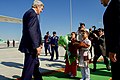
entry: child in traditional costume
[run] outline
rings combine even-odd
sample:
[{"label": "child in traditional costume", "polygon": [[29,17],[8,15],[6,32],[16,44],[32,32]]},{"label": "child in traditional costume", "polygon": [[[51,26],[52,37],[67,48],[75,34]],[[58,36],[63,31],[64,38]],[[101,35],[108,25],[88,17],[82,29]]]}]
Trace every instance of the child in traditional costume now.
[{"label": "child in traditional costume", "polygon": [[91,42],[88,38],[89,32],[85,30],[82,34],[82,40],[79,45],[80,45],[81,49],[80,47],[80,51],[79,64],[81,65],[79,65],[81,68],[82,79],[79,80],[90,80],[90,71],[89,66],[90,54],[91,56],[90,50],[89,50],[91,46]]}]

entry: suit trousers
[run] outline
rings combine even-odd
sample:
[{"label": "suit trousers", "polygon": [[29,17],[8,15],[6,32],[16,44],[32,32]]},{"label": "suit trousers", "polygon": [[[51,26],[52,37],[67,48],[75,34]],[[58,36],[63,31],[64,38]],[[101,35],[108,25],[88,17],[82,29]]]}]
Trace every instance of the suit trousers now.
[{"label": "suit trousers", "polygon": [[104,60],[104,64],[107,66],[105,67],[109,66],[109,61],[107,56],[104,56],[102,54],[100,50],[95,48],[94,51],[95,55],[93,60],[94,68],[95,69],[96,69],[96,65],[97,61],[101,55],[102,56],[103,56]]},{"label": "suit trousers", "polygon": [[[117,55],[117,62],[112,62],[111,60],[111,70],[112,76],[112,80],[119,80],[120,79],[120,75],[118,74],[120,71],[120,55]],[[118,73],[117,74],[117,72],[118,72]]]},{"label": "suit trousers", "polygon": [[54,56],[54,50],[56,53],[56,58],[57,60],[59,56],[58,51],[58,46],[54,46],[56,47],[51,47],[52,54],[51,55],[51,60],[53,60]]},{"label": "suit trousers", "polygon": [[45,55],[47,55],[47,49],[51,55],[50,50],[50,45],[48,44],[46,45],[45,46]]},{"label": "suit trousers", "polygon": [[24,66],[22,74],[21,80],[32,80],[32,76],[34,76],[34,80],[43,80],[42,77],[42,76],[39,70],[39,61],[38,56],[35,55],[37,54],[32,52],[32,54],[30,53],[25,53]]}]

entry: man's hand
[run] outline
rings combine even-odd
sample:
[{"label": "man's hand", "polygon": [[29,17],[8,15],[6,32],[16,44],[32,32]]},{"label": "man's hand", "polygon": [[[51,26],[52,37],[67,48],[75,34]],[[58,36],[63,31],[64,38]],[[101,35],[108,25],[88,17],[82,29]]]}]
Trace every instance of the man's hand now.
[{"label": "man's hand", "polygon": [[53,44],[50,46],[55,47],[55,45]]},{"label": "man's hand", "polygon": [[37,55],[41,55],[40,54],[42,50],[42,47],[44,46],[40,45],[41,46],[37,48]]},{"label": "man's hand", "polygon": [[97,38],[98,38],[97,34],[95,33],[92,34]]},{"label": "man's hand", "polygon": [[112,62],[116,62],[117,61],[116,57],[116,53],[109,52],[109,57]]}]

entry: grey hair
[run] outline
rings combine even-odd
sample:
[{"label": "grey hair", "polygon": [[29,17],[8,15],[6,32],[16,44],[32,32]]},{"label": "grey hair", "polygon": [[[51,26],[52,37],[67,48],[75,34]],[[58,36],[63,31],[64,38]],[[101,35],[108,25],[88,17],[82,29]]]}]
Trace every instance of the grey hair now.
[{"label": "grey hair", "polygon": [[36,8],[38,6],[44,6],[44,5],[41,1],[37,0],[34,0],[33,5],[32,3],[32,8]]}]

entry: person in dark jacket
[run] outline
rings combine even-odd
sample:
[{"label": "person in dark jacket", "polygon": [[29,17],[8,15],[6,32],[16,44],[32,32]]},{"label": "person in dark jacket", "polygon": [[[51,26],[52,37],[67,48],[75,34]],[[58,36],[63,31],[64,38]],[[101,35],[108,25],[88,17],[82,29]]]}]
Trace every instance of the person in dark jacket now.
[{"label": "person in dark jacket", "polygon": [[13,47],[15,47],[15,40],[13,40]]},{"label": "person in dark jacket", "polygon": [[10,45],[10,41],[8,39],[7,41],[7,47],[11,46]]},{"label": "person in dark jacket", "polygon": [[104,33],[104,29],[100,28],[96,31],[98,31],[98,34],[95,34],[94,32],[94,36],[95,36],[93,40],[94,44],[93,43],[94,49],[94,56],[95,54],[93,61],[93,66],[94,64],[93,68],[94,67],[92,71],[94,71],[92,72],[96,71],[96,66],[97,60],[98,60],[100,56],[102,56],[104,60],[104,64],[105,64],[108,71],[110,71],[110,66],[108,57],[106,55],[106,49],[105,42]]},{"label": "person in dark jacket", "polygon": [[51,57],[50,61],[53,61],[54,55],[54,50],[56,53],[56,61],[59,57],[58,48],[58,43],[59,37],[57,36],[55,30],[53,33],[53,37],[52,35],[50,42],[51,46],[51,52],[52,50]]},{"label": "person in dark jacket", "polygon": [[104,4],[102,5],[106,7],[107,5],[107,7],[104,13],[103,20],[104,27],[105,31],[105,35],[106,49],[109,57],[111,61],[111,66],[112,80],[119,80],[120,78],[118,73],[120,72],[120,32],[119,34],[120,30],[119,32],[120,22],[120,0],[101,0],[101,3]]},{"label": "person in dark jacket", "polygon": [[50,55],[51,55],[50,48],[50,42],[51,36],[49,34],[49,30],[44,37],[44,45],[45,51],[45,55],[46,57],[48,53],[47,52],[48,49]]},{"label": "person in dark jacket", "polygon": [[42,76],[39,70],[39,62],[38,55],[40,55],[42,48],[42,39],[40,27],[39,22],[38,16],[42,11],[44,7],[44,5],[41,1],[37,0],[38,1],[34,1],[31,9],[30,9],[26,12],[25,13],[23,17],[23,29],[21,41],[19,47],[19,49],[17,49],[23,53],[25,53],[24,66],[22,73],[21,80],[32,80],[32,75],[34,76],[34,80],[43,80],[42,77]]}]

